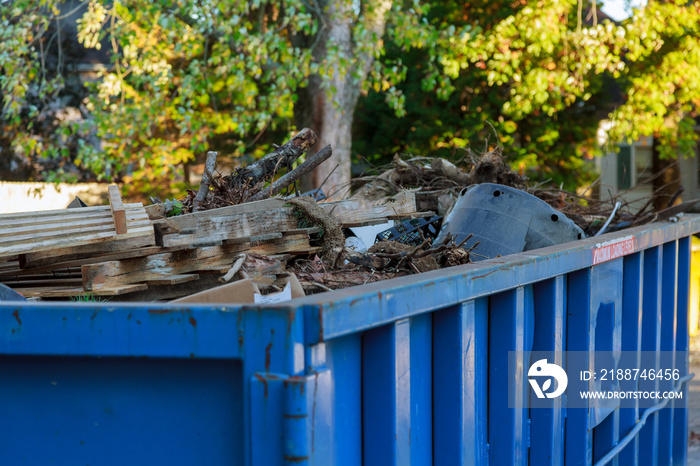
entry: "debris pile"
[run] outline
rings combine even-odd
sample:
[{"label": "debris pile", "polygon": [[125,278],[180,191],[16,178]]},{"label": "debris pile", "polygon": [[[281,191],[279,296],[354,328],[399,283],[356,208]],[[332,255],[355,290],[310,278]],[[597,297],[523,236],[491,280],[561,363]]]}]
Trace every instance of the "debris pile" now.
[{"label": "debris pile", "polygon": [[[257,161],[225,177],[216,171],[216,151],[208,154],[200,188],[179,201],[168,201],[145,207],[141,204],[123,204],[116,186],[109,188],[110,206],[80,207],[63,210],[0,215],[0,282],[27,298],[130,301],[166,301],[202,293],[217,286],[251,282],[257,293],[280,293],[294,283],[294,296],[338,289],[472,262],[480,259],[479,248],[493,239],[488,232],[466,229],[439,232],[443,217],[447,220],[458,199],[465,199],[466,187],[477,184],[488,191],[486,197],[510,194],[522,197],[532,193],[558,211],[545,207],[543,216],[547,221],[565,223],[554,212],[564,213],[589,235],[609,217],[617,224],[649,221],[651,214],[640,213],[636,218],[605,203],[559,190],[527,187],[525,178],[511,170],[498,149],[479,156],[469,152],[465,171],[443,159],[395,157],[391,167],[377,175],[354,179],[354,194],[345,200],[321,201],[296,193],[295,181],[331,156],[330,145],[310,157],[293,170],[291,164],[317,142],[314,132],[304,129],[288,142]],[[377,227],[367,243],[352,237],[358,227]],[[531,241],[532,231],[523,231],[518,243]],[[487,210],[481,200],[477,210]]]},{"label": "debris pile", "polygon": [[[448,215],[465,186],[488,183],[500,184],[521,190],[542,200],[571,220],[589,237],[599,233],[606,222],[610,218],[610,226],[605,232],[644,224],[671,216],[671,204],[668,210],[657,213],[648,210],[652,205],[652,198],[635,212],[624,198],[624,192],[605,200],[598,199],[590,195],[590,188],[581,194],[564,190],[560,188],[538,185],[530,186],[526,177],[512,170],[508,164],[500,146],[478,155],[468,148],[460,164],[464,169],[442,158],[418,157],[403,159],[396,155],[389,167],[379,168],[380,174],[355,178],[352,182],[355,189],[355,196],[367,199],[378,199],[405,190],[415,190],[418,210],[432,210],[442,217]],[[700,210],[699,206],[687,204],[682,211]]]},{"label": "debris pile", "polygon": [[[0,215],[0,282],[27,298],[129,301],[161,301],[175,299],[241,279],[251,279],[262,293],[278,291],[290,272],[299,272],[301,284],[307,292],[321,291],[316,282],[328,283],[327,289],[350,286],[361,279],[347,277],[342,285],[329,279],[304,275],[306,269],[311,275],[339,264],[337,271],[365,278],[374,272],[368,269],[352,271],[346,264],[345,238],[346,229],[434,215],[417,210],[414,192],[402,192],[381,201],[369,202],[358,198],[317,203],[309,197],[283,198],[274,196],[308,170],[330,156],[330,146],[310,157],[296,169],[290,170],[291,163],[315,143],[316,135],[305,129],[289,142],[264,158],[224,178],[214,171],[214,156],[209,157],[201,189],[181,201],[181,214],[169,216],[164,203],[146,207],[140,204],[123,204],[116,186],[110,188],[110,206],[72,208],[64,210]],[[413,263],[410,258],[384,272],[385,278],[399,274]],[[278,173],[285,169],[287,173],[273,181]]]},{"label": "debris pile", "polygon": [[396,154],[390,166],[385,168],[379,175],[359,177],[353,180],[354,197],[375,200],[394,195],[403,190],[415,190],[419,209],[434,211],[440,216],[446,216],[450,211],[461,191],[467,186],[484,183],[495,183],[522,189],[527,189],[527,179],[512,170],[503,157],[502,148],[498,147],[479,156],[468,149],[464,159],[465,171],[443,158],[416,157],[405,160]]},{"label": "debris pile", "polygon": [[192,293],[221,283],[221,276],[228,276],[227,281],[240,270],[264,286],[274,286],[274,276],[290,270],[286,264],[296,258],[322,257],[325,264],[332,264],[338,257],[336,249],[345,245],[342,229],[428,215],[416,212],[415,197],[408,192],[394,197],[391,206],[366,204],[351,200],[314,204],[312,200],[274,198],[177,216],[151,219],[140,204],[126,204],[126,233],[117,234],[113,214],[108,206],[0,216],[0,234],[4,239],[0,251],[0,281],[27,297],[58,298],[78,297],[87,294],[95,296],[118,296],[135,300],[165,300]]}]

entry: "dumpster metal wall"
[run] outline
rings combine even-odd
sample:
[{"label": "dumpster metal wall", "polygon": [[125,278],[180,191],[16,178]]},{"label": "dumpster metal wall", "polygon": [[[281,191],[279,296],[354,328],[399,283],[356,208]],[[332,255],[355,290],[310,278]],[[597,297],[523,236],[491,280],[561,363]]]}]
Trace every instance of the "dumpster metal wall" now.
[{"label": "dumpster metal wall", "polygon": [[[591,351],[611,347],[627,351],[674,351],[674,366],[687,375],[690,236],[700,230],[700,216],[689,216],[676,223],[661,223],[545,249],[314,296],[276,306],[210,307],[164,304],[0,303],[0,464],[150,464],[265,465],[550,464],[585,465],[608,460],[618,464],[685,464],[687,429],[687,394],[654,412],[593,402],[587,409],[567,408],[563,397],[553,409],[529,409],[527,370],[531,361],[517,360],[514,384],[509,385],[508,353],[517,350]],[[516,410],[508,407],[507,391],[515,391]]]}]

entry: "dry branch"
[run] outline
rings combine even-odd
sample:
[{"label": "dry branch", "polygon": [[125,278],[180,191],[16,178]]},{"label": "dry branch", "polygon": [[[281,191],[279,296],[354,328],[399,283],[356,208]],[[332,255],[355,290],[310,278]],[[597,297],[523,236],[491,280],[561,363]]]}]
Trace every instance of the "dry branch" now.
[{"label": "dry branch", "polygon": [[210,184],[214,174],[215,165],[216,165],[217,152],[211,150],[207,155],[204,172],[201,181],[199,190],[193,202],[193,211],[198,211],[203,209],[202,205],[206,199],[209,192]]},{"label": "dry branch", "polygon": [[240,254],[237,258],[230,270],[223,276],[217,280],[221,283],[228,283],[235,275],[240,269],[244,262],[246,258],[246,254]]},{"label": "dry branch", "polygon": [[276,148],[274,152],[268,154],[261,159],[245,167],[237,169],[235,173],[225,179],[230,189],[234,189],[243,186],[254,186],[263,181],[272,178],[278,169],[282,167],[291,167],[291,164],[317,142],[317,138],[314,132],[308,128],[304,128],[288,142],[283,145]]},{"label": "dry branch", "polygon": [[330,145],[328,145],[312,156],[311,156],[303,163],[295,169],[281,177],[267,188],[250,197],[247,201],[256,201],[265,199],[275,195],[285,188],[290,185],[328,159],[332,154],[332,150]]}]

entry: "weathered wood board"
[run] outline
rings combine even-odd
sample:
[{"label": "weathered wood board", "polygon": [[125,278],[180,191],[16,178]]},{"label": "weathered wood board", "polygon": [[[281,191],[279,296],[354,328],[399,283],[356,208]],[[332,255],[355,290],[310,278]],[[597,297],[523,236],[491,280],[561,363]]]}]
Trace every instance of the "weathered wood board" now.
[{"label": "weathered wood board", "polygon": [[[178,248],[146,247],[128,251],[106,254],[93,255],[89,257],[50,263],[49,264],[20,269],[19,262],[15,261],[7,264],[13,264],[13,267],[3,267],[0,263],[0,280],[9,278],[20,277],[33,276],[37,274],[49,272],[60,273],[76,270],[79,274],[82,265],[102,262],[140,257],[166,252],[171,252]],[[68,258],[70,256],[61,256]]]},{"label": "weathered wood board", "polygon": [[[117,239],[105,242],[80,246],[72,246],[58,247],[50,250],[19,255],[19,264],[21,268],[28,269],[79,260],[87,260],[95,257],[107,255],[124,255],[128,258],[152,254],[156,252],[168,252],[160,247],[154,246],[154,239],[151,235],[126,239]],[[100,259],[96,262],[107,260],[116,260],[117,258]],[[134,255],[130,255],[133,251]]]},{"label": "weathered wood board", "polygon": [[[250,236],[262,235],[296,228],[298,222],[292,208],[285,204],[285,199],[275,198],[205,211],[159,220],[154,223],[158,233],[158,243],[164,246],[188,246],[192,247],[207,246],[245,239]],[[356,199],[318,203],[324,210],[338,219],[343,227],[364,226],[385,223],[389,220],[397,220],[433,214],[416,212],[415,192],[406,191],[388,199],[382,205],[375,205]]]},{"label": "weathered wood board", "polygon": [[261,244],[251,243],[244,243],[188,249],[152,255],[145,257],[105,262],[82,266],[83,282],[83,288],[87,291],[133,283],[146,282],[172,276],[177,276],[194,272],[214,271],[218,273],[225,273],[231,266],[234,258],[239,254],[246,251],[268,255],[310,249],[308,234],[306,230],[287,235],[283,234],[283,239]]},{"label": "weathered wood board", "polygon": [[110,206],[116,233],[121,235],[127,233],[127,229],[126,212],[121,197],[118,186],[112,185],[108,187]]},{"label": "weathered wood board", "polygon": [[32,298],[36,297],[45,298],[75,298],[88,295],[99,296],[117,296],[145,290],[149,287],[145,284],[129,284],[131,285],[120,286],[109,288],[105,288],[91,292],[85,292],[82,287],[47,287],[25,288],[15,288],[16,291],[27,298]]},{"label": "weathered wood board", "polygon": [[298,222],[290,207],[251,213],[246,213],[226,216],[208,217],[203,217],[197,220],[194,227],[180,229],[179,233],[162,235],[160,244],[165,247],[182,246],[206,242],[229,240],[237,238],[256,236],[298,228]]}]

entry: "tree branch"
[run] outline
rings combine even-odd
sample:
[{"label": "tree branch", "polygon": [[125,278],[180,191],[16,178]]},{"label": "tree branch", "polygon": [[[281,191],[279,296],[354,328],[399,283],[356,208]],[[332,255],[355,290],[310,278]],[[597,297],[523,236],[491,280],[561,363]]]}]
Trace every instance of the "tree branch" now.
[{"label": "tree branch", "polygon": [[291,164],[317,142],[317,138],[314,132],[308,128],[304,128],[288,142],[282,146],[276,148],[274,152],[268,154],[261,159],[245,167],[240,168],[226,179],[229,188],[233,188],[246,185],[253,186],[272,177],[279,166],[291,166]]},{"label": "tree branch", "polygon": [[309,172],[326,160],[331,157],[332,153],[331,145],[328,145],[312,156],[311,156],[303,163],[295,169],[281,177],[267,188],[259,192],[247,200],[247,202],[257,201],[271,197],[278,193],[283,189],[295,182],[305,174]]},{"label": "tree branch", "polygon": [[199,190],[193,202],[193,211],[199,211],[203,209],[202,205],[206,199],[208,193],[211,180],[216,164],[217,152],[211,151],[207,153],[207,155],[204,172],[201,181]]}]

